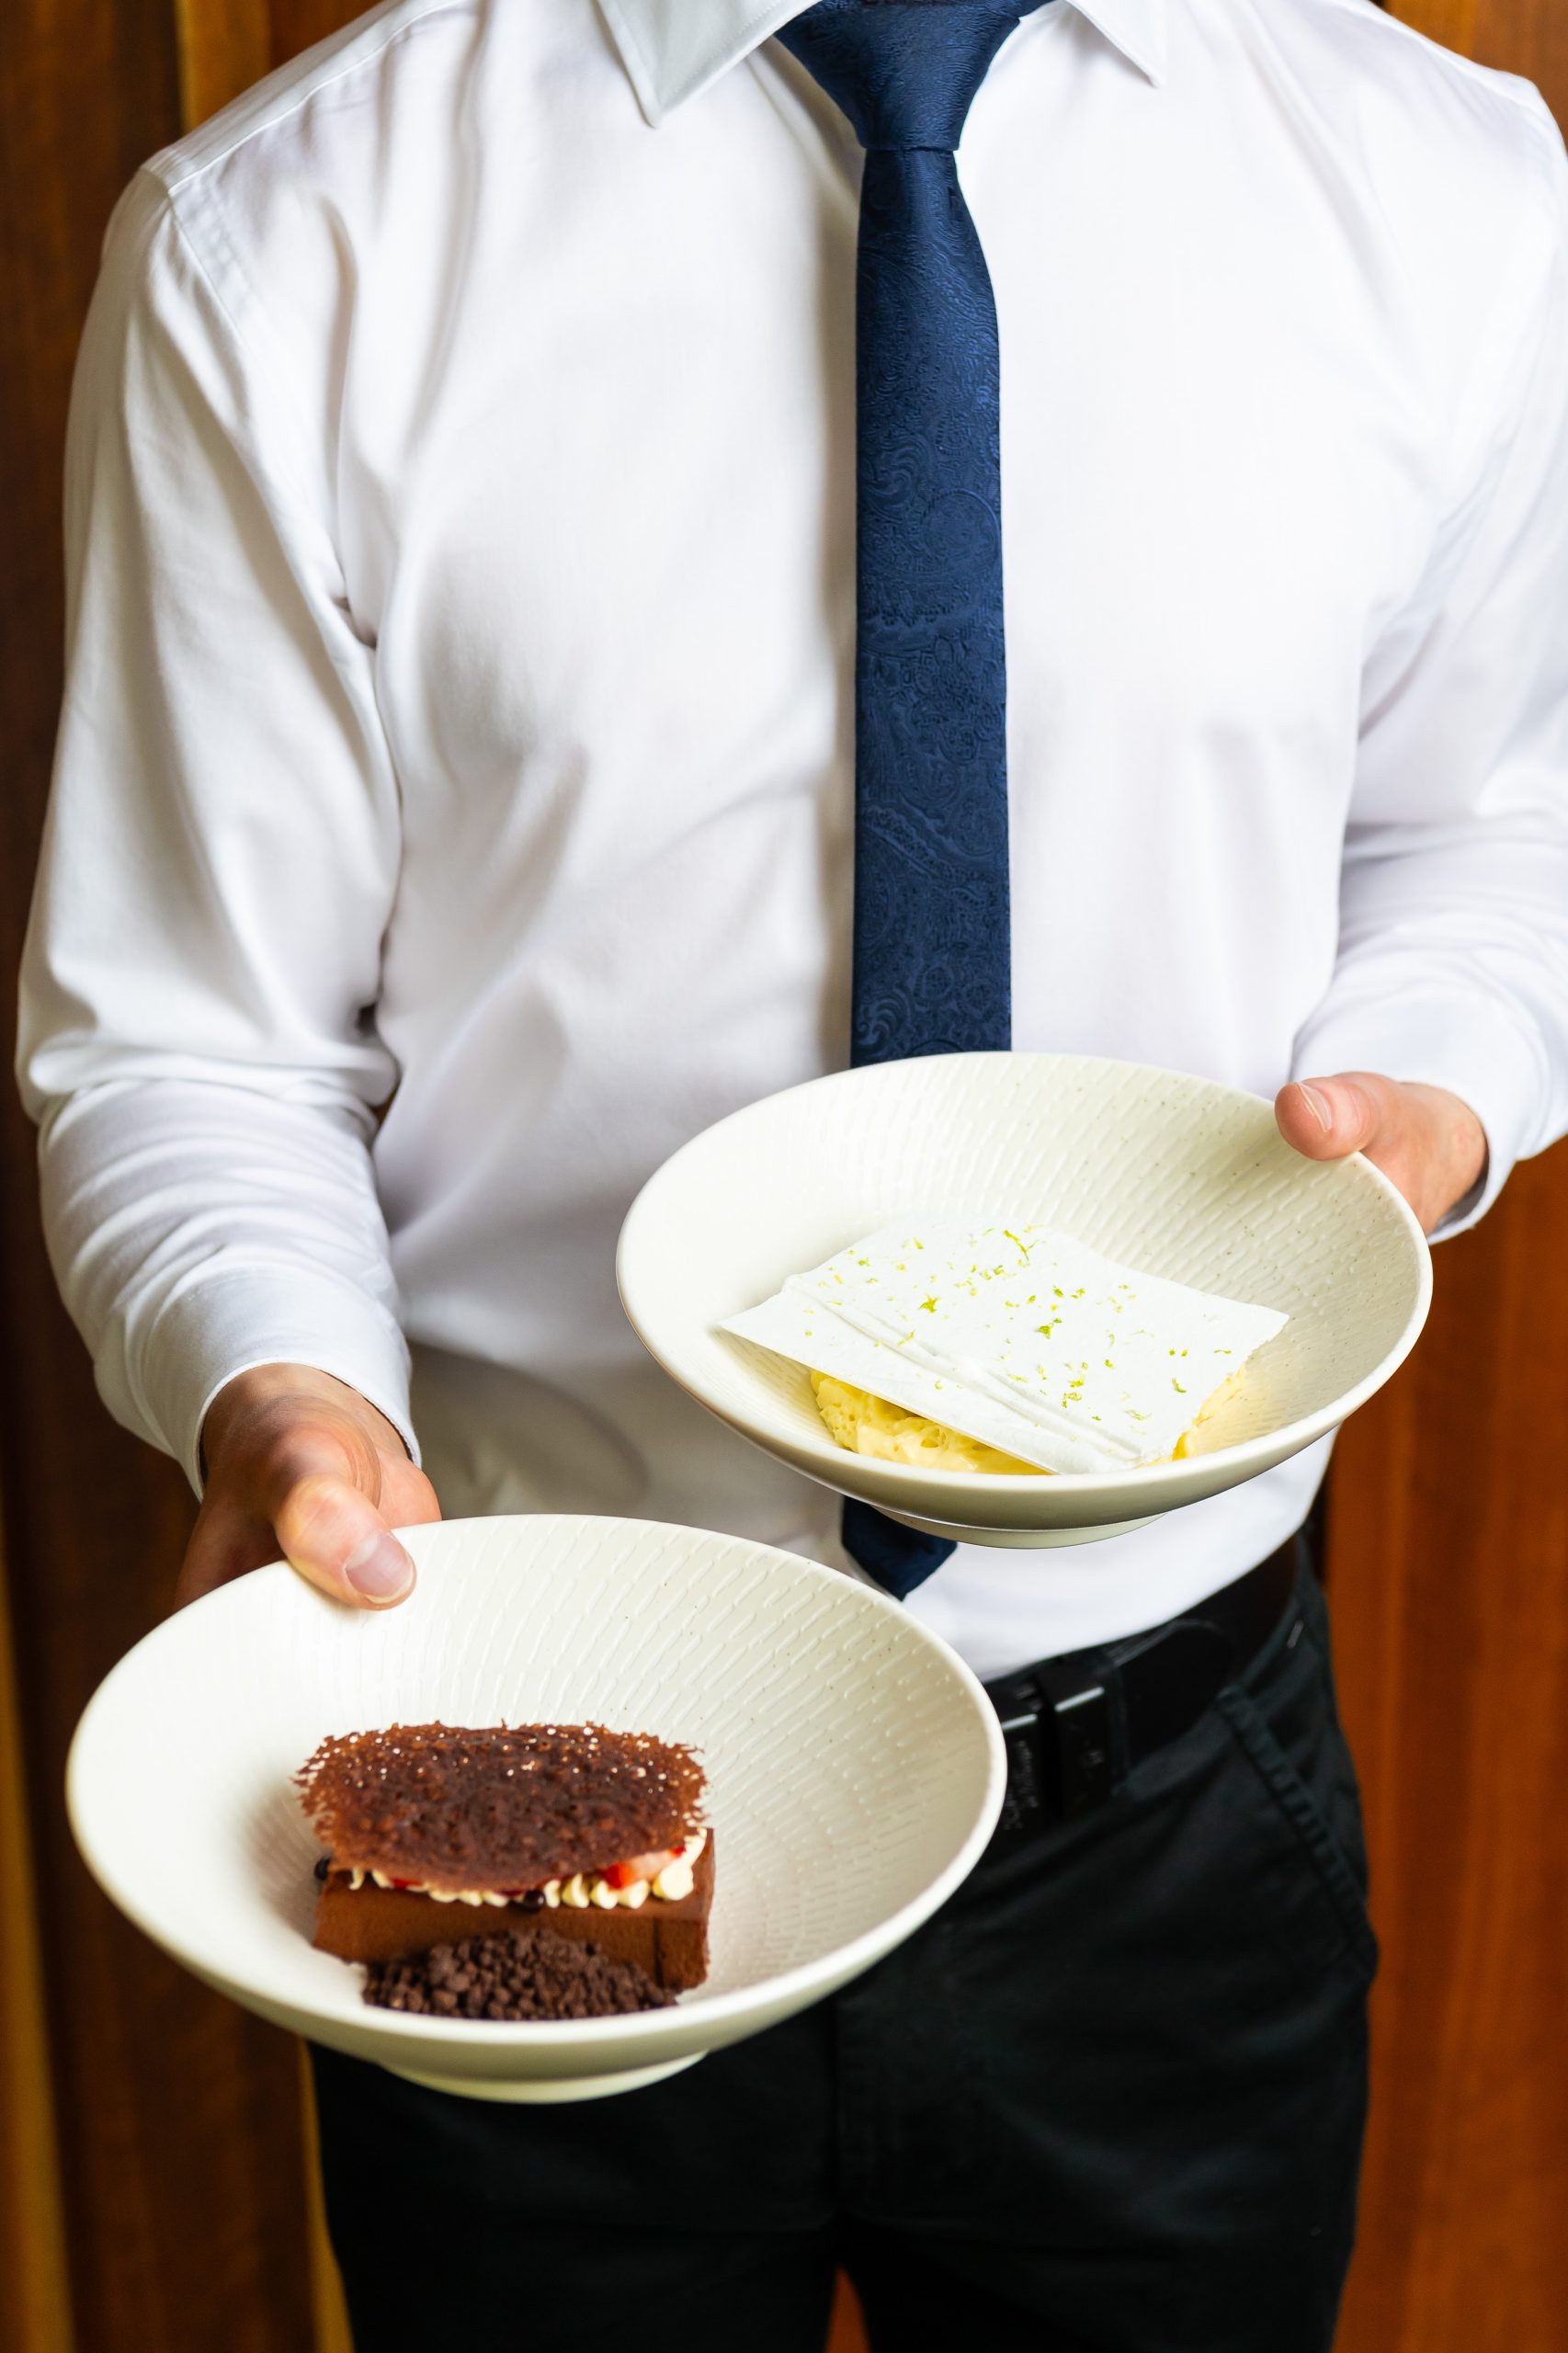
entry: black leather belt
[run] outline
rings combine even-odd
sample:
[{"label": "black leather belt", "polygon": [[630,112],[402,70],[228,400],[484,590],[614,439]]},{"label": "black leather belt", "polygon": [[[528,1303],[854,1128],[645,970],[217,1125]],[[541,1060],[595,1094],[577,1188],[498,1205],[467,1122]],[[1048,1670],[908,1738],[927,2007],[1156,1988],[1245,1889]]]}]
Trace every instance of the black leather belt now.
[{"label": "black leather belt", "polygon": [[1046,1660],[984,1686],[1001,1721],[1009,1757],[1009,1789],[994,1844],[1008,1844],[1095,1810],[1108,1802],[1132,1767],[1196,1724],[1223,1685],[1244,1671],[1280,1624],[1306,1557],[1305,1539],[1298,1533],[1256,1568],[1177,1619],[1111,1644]]}]

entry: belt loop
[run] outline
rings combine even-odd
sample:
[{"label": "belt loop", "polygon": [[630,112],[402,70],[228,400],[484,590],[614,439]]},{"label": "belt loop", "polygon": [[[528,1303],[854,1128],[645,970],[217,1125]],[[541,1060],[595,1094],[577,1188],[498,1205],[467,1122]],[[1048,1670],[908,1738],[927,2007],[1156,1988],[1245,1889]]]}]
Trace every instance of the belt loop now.
[{"label": "belt loop", "polygon": [[1054,1768],[1059,1817],[1074,1820],[1106,1804],[1129,1770],[1125,1711],[1120,1674],[1109,1652],[1093,1651],[1041,1663],[1035,1670],[1043,1702],[1040,1720],[1042,1738],[1049,1745]]},{"label": "belt loop", "polygon": [[1089,1651],[1040,1663],[1025,1674],[992,1689],[1008,1755],[1008,1787],[994,1845],[1006,1847],[1056,1824],[1085,1816],[1108,1802],[1131,1768],[1122,1678],[1113,1658],[1104,1651]]}]

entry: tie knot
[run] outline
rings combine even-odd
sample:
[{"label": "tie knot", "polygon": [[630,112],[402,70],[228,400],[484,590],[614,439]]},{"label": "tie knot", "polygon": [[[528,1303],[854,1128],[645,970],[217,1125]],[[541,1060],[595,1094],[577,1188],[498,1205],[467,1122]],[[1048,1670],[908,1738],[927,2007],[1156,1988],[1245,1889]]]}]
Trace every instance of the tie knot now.
[{"label": "tie knot", "polygon": [[1003,42],[1020,19],[1042,0],[818,0],[818,4],[779,29],[777,36],[844,111],[866,149],[957,149],[972,98]]}]

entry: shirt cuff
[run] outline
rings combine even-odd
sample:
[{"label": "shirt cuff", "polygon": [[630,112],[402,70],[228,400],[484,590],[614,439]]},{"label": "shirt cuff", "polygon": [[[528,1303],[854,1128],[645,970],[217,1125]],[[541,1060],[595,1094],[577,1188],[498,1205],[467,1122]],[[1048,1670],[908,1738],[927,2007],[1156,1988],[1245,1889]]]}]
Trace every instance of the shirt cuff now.
[{"label": "shirt cuff", "polygon": [[1447,1089],[1468,1104],[1480,1120],[1488,1142],[1488,1161],[1482,1180],[1442,1220],[1430,1240],[1446,1240],[1471,1228],[1491,1208],[1517,1161],[1529,1150],[1548,1081],[1539,1051],[1516,1019],[1480,992],[1402,992],[1385,1000],[1330,1008],[1306,1024],[1296,1043],[1291,1077],[1309,1078],[1358,1070]]},{"label": "shirt cuff", "polygon": [[243,1371],[275,1362],[304,1365],[339,1380],[366,1398],[398,1431],[416,1465],[421,1461],[409,1411],[409,1361],[406,1343],[395,1317],[351,1283],[320,1268],[302,1276],[297,1262],[287,1268],[254,1267],[205,1275],[179,1291],[161,1309],[147,1336],[141,1369],[140,1415],[150,1434],[181,1462],[198,1495],[202,1492],[199,1438],[209,1407],[222,1387]]}]

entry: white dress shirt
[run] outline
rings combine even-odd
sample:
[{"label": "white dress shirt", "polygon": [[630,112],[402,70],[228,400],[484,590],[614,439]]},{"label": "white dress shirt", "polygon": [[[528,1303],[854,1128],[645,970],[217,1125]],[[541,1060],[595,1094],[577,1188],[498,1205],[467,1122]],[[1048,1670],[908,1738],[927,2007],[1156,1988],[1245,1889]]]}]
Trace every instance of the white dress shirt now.
[{"label": "white dress shirt", "polygon": [[[57,1270],[112,1412],[192,1471],[208,1401],[242,1367],[302,1359],[352,1382],[424,1448],[447,1507],[605,1509],[724,1527],[837,1560],[837,1502],[710,1423],[643,1357],[617,1304],[612,1253],[628,1202],[669,1152],[735,1107],[839,1065],[846,1056],[853,763],[853,285],[859,152],[844,119],[769,34],[792,11],[738,0],[396,0],[288,68],[142,170],[117,212],[79,369],[69,457],[70,666],[55,793],[25,973],[21,1054]],[[1483,1199],[1568,1123],[1568,269],[1562,143],[1535,91],[1435,49],[1359,0],[1054,0],[1010,35],[971,108],[959,166],[994,277],[1001,328],[1016,1042],[1187,1068],[1268,1095],[1290,1074],[1362,1066],[1452,1088],[1482,1115],[1492,1153]],[[962,1551],[911,1605],[985,1674],[1157,1621],[1239,1574],[1300,1522],[1324,1465],[1322,1450],[1117,1541],[1050,1554]]]}]

